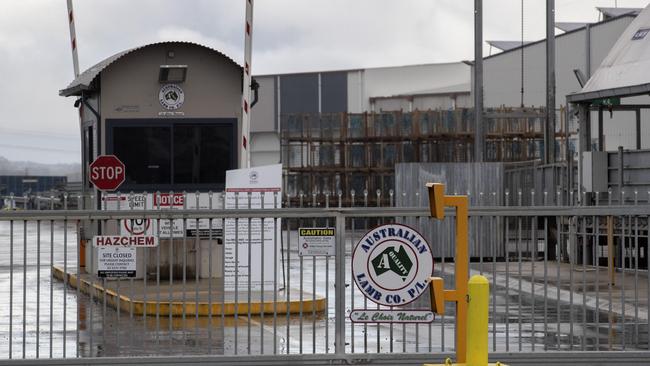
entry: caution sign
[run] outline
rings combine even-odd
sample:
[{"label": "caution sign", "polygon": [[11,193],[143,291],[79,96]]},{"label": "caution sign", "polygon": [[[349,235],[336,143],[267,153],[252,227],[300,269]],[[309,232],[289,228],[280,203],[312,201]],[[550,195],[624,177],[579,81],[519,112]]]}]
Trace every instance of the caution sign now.
[{"label": "caution sign", "polygon": [[[380,305],[393,306],[405,305],[413,301],[425,292],[429,282],[429,278],[433,272],[433,259],[429,245],[423,237],[414,229],[405,225],[397,224],[387,224],[375,228],[366,233],[357,244],[352,254],[352,271],[356,285],[367,298]],[[376,315],[381,319],[383,315]]]},{"label": "caution sign", "polygon": [[105,246],[98,248],[98,258],[97,277],[122,278],[136,277],[136,247],[130,246]]},{"label": "caution sign", "polygon": [[335,228],[299,228],[299,256],[335,256]]}]

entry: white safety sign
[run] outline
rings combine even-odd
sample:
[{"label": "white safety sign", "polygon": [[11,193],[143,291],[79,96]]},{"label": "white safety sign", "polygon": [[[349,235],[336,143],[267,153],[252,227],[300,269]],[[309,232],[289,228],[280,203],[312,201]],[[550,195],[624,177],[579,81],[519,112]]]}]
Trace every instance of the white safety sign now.
[{"label": "white safety sign", "polygon": [[[198,209],[223,208],[223,195],[200,193],[151,193],[145,194],[141,193],[125,194],[104,194],[102,198],[104,210],[139,210]],[[165,219],[136,218],[120,220],[120,232],[122,236],[143,235],[153,235],[163,239],[170,238],[198,237],[205,239],[212,238],[216,242],[220,242],[222,235],[222,220],[199,219],[199,220]]]},{"label": "white safety sign", "polygon": [[335,228],[299,228],[299,256],[335,256]]},{"label": "white safety sign", "polygon": [[[224,276],[224,285],[227,290],[236,289],[236,283],[240,290],[254,290],[271,289],[276,285],[281,288],[282,284],[274,284],[274,274],[281,269],[280,255],[281,245],[281,220],[269,217],[263,219],[259,218],[247,219],[225,219],[224,236],[225,241]],[[230,170],[226,172],[226,198],[225,205],[226,209],[266,209],[270,211],[281,209],[282,188],[282,164],[276,164],[246,169]]]},{"label": "white safety sign", "polygon": [[98,248],[97,277],[119,278],[127,278],[136,276],[136,247],[130,246],[104,246]]}]

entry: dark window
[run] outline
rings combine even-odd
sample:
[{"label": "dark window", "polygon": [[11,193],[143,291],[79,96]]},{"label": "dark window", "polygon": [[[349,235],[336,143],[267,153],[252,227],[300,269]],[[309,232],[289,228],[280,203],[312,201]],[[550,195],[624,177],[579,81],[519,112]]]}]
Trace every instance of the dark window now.
[{"label": "dark window", "polygon": [[225,188],[225,172],[236,167],[235,131],[236,119],[188,119],[163,121],[141,120],[107,120],[108,140],[107,153],[116,155],[126,166],[126,180],[119,190],[150,190],[182,190],[209,189],[216,190]]},{"label": "dark window", "polygon": [[225,172],[232,167],[231,160],[232,142],[232,126],[200,125],[175,125],[174,130],[174,184],[203,184],[216,183],[225,184]]},{"label": "dark window", "polygon": [[171,161],[170,157],[171,141],[171,127],[164,127],[156,126],[154,127],[115,127],[113,130],[113,154],[117,156],[126,166],[126,185],[153,184],[171,184]]}]

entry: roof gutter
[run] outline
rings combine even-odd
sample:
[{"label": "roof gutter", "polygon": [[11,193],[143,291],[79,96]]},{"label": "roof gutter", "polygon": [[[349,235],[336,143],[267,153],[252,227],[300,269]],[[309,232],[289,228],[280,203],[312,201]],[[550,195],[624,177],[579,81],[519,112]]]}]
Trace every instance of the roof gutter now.
[{"label": "roof gutter", "polygon": [[583,92],[566,95],[567,102],[576,103],[591,101],[596,99],[614,97],[628,97],[646,94],[650,94],[650,83],[637,85],[613,88],[595,91]]}]

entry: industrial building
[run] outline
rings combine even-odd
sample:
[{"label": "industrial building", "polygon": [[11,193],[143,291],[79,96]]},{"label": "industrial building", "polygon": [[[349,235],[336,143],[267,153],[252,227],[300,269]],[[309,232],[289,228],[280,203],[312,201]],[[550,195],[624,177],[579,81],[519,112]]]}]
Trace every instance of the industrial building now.
[{"label": "industrial building", "polygon": [[12,195],[18,197],[40,193],[49,192],[55,189],[59,190],[63,190],[67,183],[67,176],[41,176],[19,175],[0,175],[0,196],[8,196]]},{"label": "industrial building", "polygon": [[[275,75],[261,75],[254,77],[260,85],[260,101],[252,111],[252,163],[282,160],[285,170],[285,187],[289,195],[298,196],[301,192],[344,192],[349,199],[349,191],[388,191],[395,188],[394,165],[403,162],[474,162],[474,131],[472,85],[472,62],[465,62]],[[573,160],[577,160],[577,136],[574,111],[567,108],[566,95],[579,90],[625,29],[639,13],[639,9],[598,8],[603,20],[596,23],[556,23],[561,33],[556,36],[556,100],[555,161],[564,163],[542,169],[541,175],[535,172],[544,150],[543,128],[545,119],[545,42],[487,41],[491,46],[503,51],[484,58],[484,111],[485,161],[529,162],[506,167],[507,186],[512,190],[530,188],[555,190],[559,186],[565,187],[565,197],[576,181]],[[615,124],[605,122],[608,146],[634,146],[633,129],[616,127],[635,123],[633,114],[629,119]],[[641,139],[650,142],[650,135]]]}]

